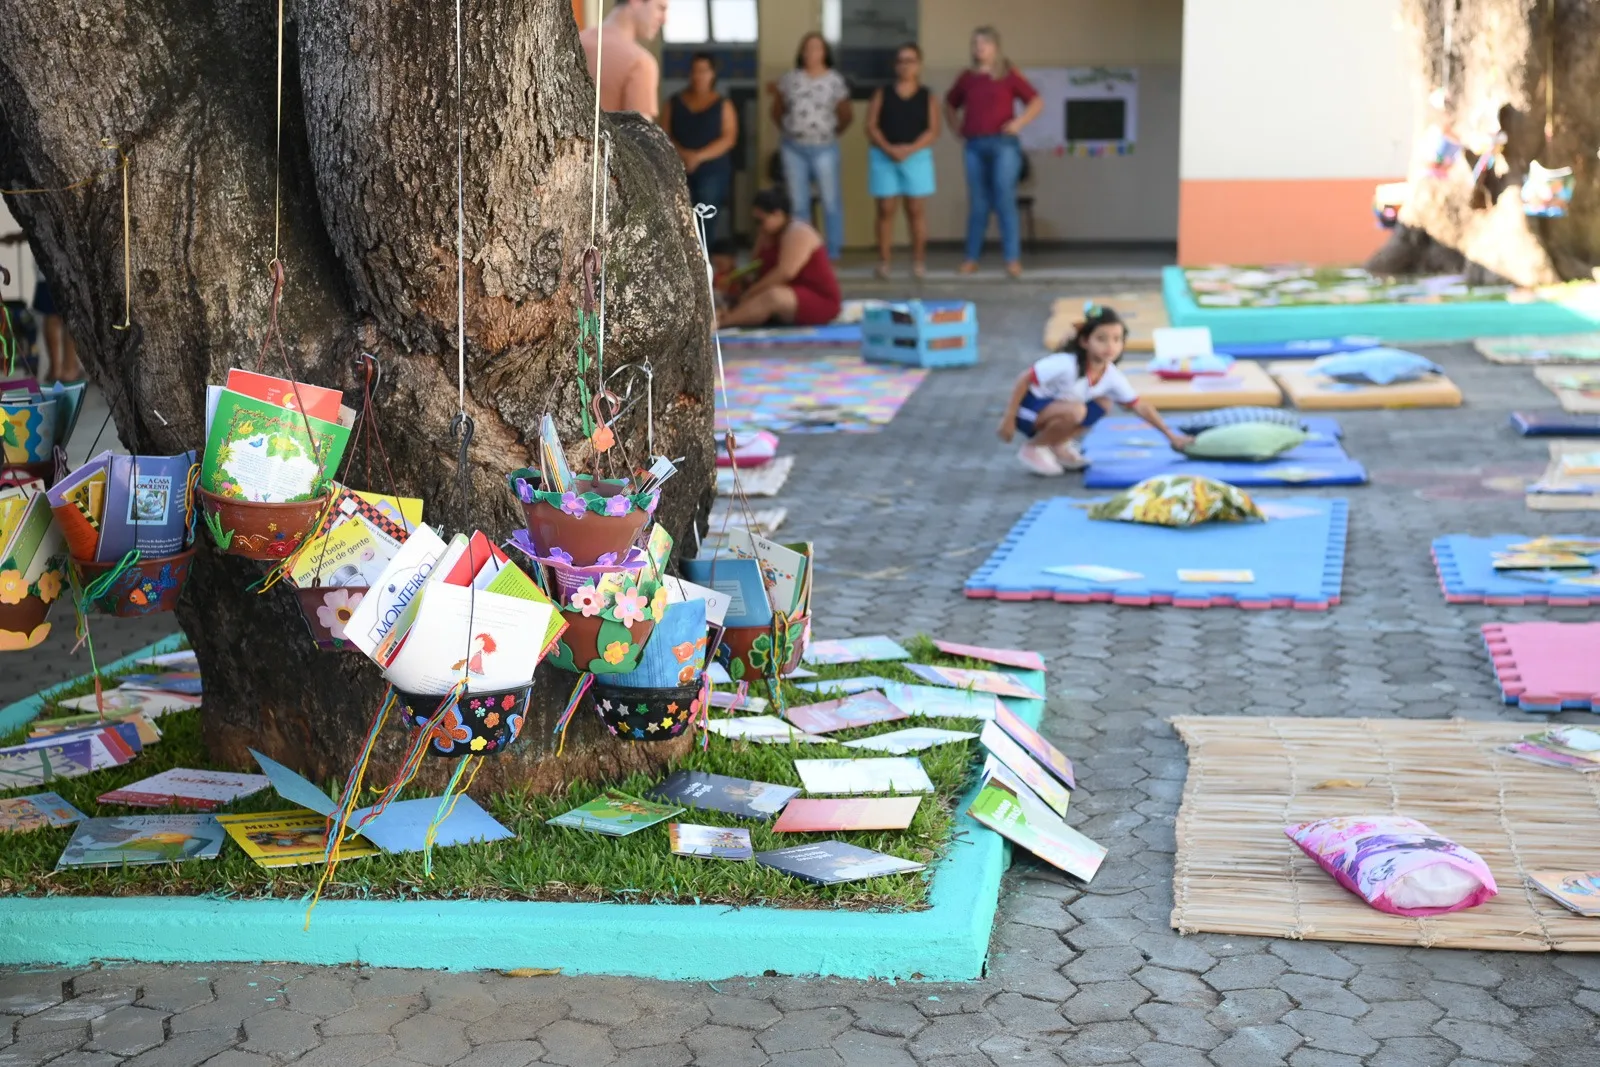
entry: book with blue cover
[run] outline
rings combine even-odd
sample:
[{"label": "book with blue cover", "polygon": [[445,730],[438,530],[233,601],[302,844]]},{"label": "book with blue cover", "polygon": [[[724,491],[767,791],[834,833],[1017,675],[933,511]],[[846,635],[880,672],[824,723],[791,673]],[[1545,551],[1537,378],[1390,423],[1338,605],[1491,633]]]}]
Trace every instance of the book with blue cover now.
[{"label": "book with blue cover", "polygon": [[774,614],[765,587],[760,563],[756,560],[724,556],[716,559],[687,559],[680,561],[685,576],[689,581],[712,589],[731,598],[723,623],[728,627],[766,626],[772,623]]},{"label": "book with blue cover", "polygon": [[106,483],[106,504],[102,518],[96,559],[101,562],[117,562],[131,549],[137,549],[145,560],[173,556],[186,548],[188,528],[186,507],[188,476],[196,460],[194,451],[171,456],[112,456]]}]

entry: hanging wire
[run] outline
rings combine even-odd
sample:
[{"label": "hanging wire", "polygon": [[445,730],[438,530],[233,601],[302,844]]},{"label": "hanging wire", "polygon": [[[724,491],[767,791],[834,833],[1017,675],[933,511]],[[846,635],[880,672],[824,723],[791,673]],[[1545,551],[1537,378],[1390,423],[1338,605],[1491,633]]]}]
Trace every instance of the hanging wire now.
[{"label": "hanging wire", "polygon": [[131,303],[132,281],[131,258],[131,219],[130,194],[129,154],[118,148],[121,160],[124,270],[124,323],[111,326],[115,330],[123,331],[131,328]]},{"label": "hanging wire", "polygon": [[466,410],[465,299],[464,214],[464,112],[462,7],[461,0],[454,1],[455,59],[456,163],[456,189],[457,327],[456,332],[457,352],[458,411],[450,426],[451,439],[458,443],[457,468],[457,486],[462,508],[466,507],[470,489],[469,456],[476,425]]},{"label": "hanging wire", "polygon": [[1554,92],[1556,17],[1555,0],[1547,0],[1547,28],[1545,82],[1545,96],[1546,116],[1544,129],[1546,146],[1548,148],[1554,136]]}]

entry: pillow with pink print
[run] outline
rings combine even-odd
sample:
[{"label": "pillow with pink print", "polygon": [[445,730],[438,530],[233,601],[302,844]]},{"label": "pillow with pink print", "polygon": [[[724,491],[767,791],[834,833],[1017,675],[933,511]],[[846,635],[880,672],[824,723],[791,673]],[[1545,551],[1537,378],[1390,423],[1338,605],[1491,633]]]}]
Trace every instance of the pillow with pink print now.
[{"label": "pillow with pink print", "polygon": [[1284,828],[1286,835],[1344,887],[1380,911],[1411,917],[1438,915],[1474,907],[1497,895],[1498,890],[1488,866],[1478,854],[1436,833],[1417,820],[1395,815],[1333,817]]}]

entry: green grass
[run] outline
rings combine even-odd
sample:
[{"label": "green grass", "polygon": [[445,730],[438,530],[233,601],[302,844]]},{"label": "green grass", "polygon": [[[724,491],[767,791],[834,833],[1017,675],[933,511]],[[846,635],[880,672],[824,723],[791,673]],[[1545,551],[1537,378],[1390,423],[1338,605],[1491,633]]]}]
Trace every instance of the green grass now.
[{"label": "green grass", "polygon": [[[641,795],[660,779],[636,775],[618,783],[579,783],[557,797],[516,791],[477,799],[516,835],[512,840],[435,849],[432,878],[424,875],[422,853],[377,856],[342,862],[323,899],[470,899],[693,903],[814,908],[918,909],[927,906],[928,874],[880,878],[834,887],[818,887],[756,864],[673,856],[664,822],[621,839],[545,824],[545,820],[575,807],[610,787]],[[0,893],[25,895],[172,896],[209,894],[233,898],[298,898],[314,890],[320,866],[261,869],[229,839],[217,860],[119,869],[53,870],[73,831],[69,827],[0,835]],[[961,842],[952,840],[954,805],[975,779],[979,762],[978,743],[971,741],[936,747],[918,754],[937,791],[925,797],[910,828],[896,832],[774,834],[768,824],[713,812],[686,811],[680,821],[749,828],[756,852],[833,838],[930,864]],[[127,765],[46,785],[90,817],[151,813],[149,809],[98,805],[97,795],[173,767],[207,767],[198,708],[159,719],[164,738]],[[838,745],[757,745],[710,735],[707,748],[696,747],[673,767],[799,786],[792,760],[800,758],[849,758],[864,754]],[[874,675],[910,682],[918,680],[897,663],[870,663],[816,668],[824,679]],[[913,719],[835,734],[841,742],[914,725],[976,731],[971,720]],[[275,811],[292,807],[269,790],[224,807],[223,812]],[[923,638],[908,645],[916,662],[985,666],[942,656]],[[785,696],[791,706],[820,698],[785,684]],[[40,791],[34,787],[4,792],[4,797]],[[58,700],[80,694],[77,688],[59,693]]]},{"label": "green grass", "polygon": [[[1243,299],[1238,305],[1208,303],[1207,298],[1218,294],[1192,289],[1193,293],[1201,307],[1280,307],[1340,305],[1350,303],[1402,303],[1415,302],[1446,303],[1505,300],[1512,291],[1512,286],[1474,286],[1449,294],[1425,294],[1420,287],[1421,277],[1348,276],[1343,268],[1327,267],[1303,268],[1303,275],[1293,280],[1298,284],[1311,283],[1311,288],[1283,290],[1284,280],[1260,287],[1232,286],[1231,277],[1243,272],[1263,270],[1273,272],[1281,268],[1239,266],[1227,268],[1234,274],[1227,278],[1228,291]],[[1335,296],[1333,290],[1363,290],[1366,298],[1354,301]],[[1192,285],[1212,268],[1190,268],[1185,272]]]}]

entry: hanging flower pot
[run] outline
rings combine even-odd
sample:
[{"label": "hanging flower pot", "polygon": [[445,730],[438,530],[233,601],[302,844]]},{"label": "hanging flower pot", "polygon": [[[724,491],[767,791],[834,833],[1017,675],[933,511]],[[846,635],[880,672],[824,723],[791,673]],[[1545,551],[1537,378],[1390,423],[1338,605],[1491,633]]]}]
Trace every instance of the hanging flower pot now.
[{"label": "hanging flower pot", "polygon": [[27,650],[36,647],[49,636],[51,626],[47,619],[51,607],[59,599],[66,580],[62,566],[53,561],[31,584],[27,582],[22,571],[10,568],[0,569],[0,652]]},{"label": "hanging flower pot", "polygon": [[42,480],[48,488],[54,485],[60,475],[59,467],[55,459],[21,462],[6,462],[0,469],[0,488],[25,484],[34,480]]},{"label": "hanging flower pot", "polygon": [[1525,215],[1532,217],[1544,217],[1555,218],[1565,216],[1574,193],[1575,181],[1572,168],[1548,169],[1536,162],[1530,162],[1528,174],[1522,187],[1521,196]]},{"label": "hanging flower pot", "polygon": [[1423,164],[1431,176],[1438,178],[1445,178],[1461,155],[1463,146],[1450,129],[1436,125],[1428,128],[1423,134],[1420,149]]},{"label": "hanging flower pot", "polygon": [[628,689],[675,689],[692,683],[704,673],[707,656],[708,632],[704,600],[689,600],[667,604],[635,669],[625,674],[608,675],[603,682],[607,686]]},{"label": "hanging flower pot", "polygon": [[560,548],[570,555],[575,566],[595,565],[603,555],[612,554],[618,559],[634,545],[659,502],[659,492],[627,494],[627,480],[596,480],[588,476],[576,476],[574,487],[561,494],[538,489],[542,478],[537,470],[523,469],[512,473],[510,483],[523,507],[531,542],[540,555],[548,555],[553,548]]},{"label": "hanging flower pot", "polygon": [[722,644],[729,674],[735,681],[752,680],[769,677],[776,662],[778,676],[785,676],[793,672],[800,664],[809,635],[809,614],[789,620],[785,626],[730,626],[725,629]]},{"label": "hanging flower pot", "polygon": [[260,561],[276,561],[288,557],[315,526],[329,498],[325,495],[310,500],[285,503],[262,503],[222,497],[197,487],[196,493],[200,500],[206,527],[217,547],[227,554]]},{"label": "hanging flower pot", "polygon": [[554,587],[549,592],[561,603],[568,603],[575,592],[587,586],[594,586],[609,575],[622,574],[635,583],[648,561],[645,549],[636,547],[630,548],[620,555],[609,552],[601,555],[594,565],[578,566],[563,548],[551,547],[546,554],[539,554],[527,530],[517,530],[512,537],[512,546],[535,562],[554,578]]},{"label": "hanging flower pot", "polygon": [[666,741],[681,736],[700,715],[705,705],[707,689],[702,676],[689,685],[667,688],[632,688],[615,686],[597,680],[588,691],[595,710],[612,735],[629,741],[648,742]]},{"label": "hanging flower pot", "polygon": [[327,651],[340,651],[353,647],[347,640],[345,628],[369,589],[364,586],[314,586],[295,589],[298,602],[312,637],[318,648]]},{"label": "hanging flower pot", "polygon": [[[108,587],[86,598],[83,609],[118,617],[137,617],[173,610],[189,577],[196,551],[191,548],[171,556],[140,560],[123,571]],[[71,565],[76,575],[79,587],[85,590],[120,566],[120,562],[107,562],[72,559]]]},{"label": "hanging flower pot", "polygon": [[[446,696],[413,694],[396,690],[396,696],[407,723],[427,731],[426,752],[430,755],[443,758],[501,753],[515,742],[523,725],[532,691],[531,684],[512,689],[486,693],[468,693],[452,698]],[[442,704],[449,698],[453,705],[434,723]]]},{"label": "hanging flower pot", "polygon": [[625,583],[617,591],[603,590],[597,585],[587,586],[573,593],[561,610],[568,627],[548,660],[558,668],[575,673],[591,673],[597,676],[623,674],[637,669],[657,624],[668,608],[666,589],[659,582]]}]

